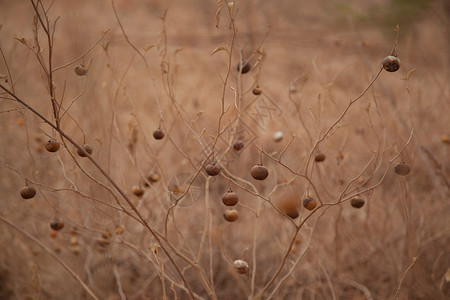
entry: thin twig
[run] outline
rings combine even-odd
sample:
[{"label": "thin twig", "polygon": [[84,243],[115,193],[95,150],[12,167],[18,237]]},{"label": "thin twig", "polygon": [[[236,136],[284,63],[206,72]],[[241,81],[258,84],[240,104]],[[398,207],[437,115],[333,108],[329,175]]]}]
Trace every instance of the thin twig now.
[{"label": "thin twig", "polygon": [[102,32],[102,34],[97,41],[94,42],[91,47],[86,50],[85,52],[75,59],[63,65],[56,67],[52,69],[52,72],[54,72],[60,69],[62,69],[69,66],[73,64],[84,57],[85,56],[103,39],[110,30],[110,28],[108,28],[108,29]]},{"label": "thin twig", "polygon": [[406,275],[408,272],[413,266],[416,261],[417,261],[418,257],[413,257],[411,264],[408,267],[403,274],[400,281],[395,294],[393,298],[393,300],[397,299],[399,292],[400,292],[401,286],[404,280]]}]

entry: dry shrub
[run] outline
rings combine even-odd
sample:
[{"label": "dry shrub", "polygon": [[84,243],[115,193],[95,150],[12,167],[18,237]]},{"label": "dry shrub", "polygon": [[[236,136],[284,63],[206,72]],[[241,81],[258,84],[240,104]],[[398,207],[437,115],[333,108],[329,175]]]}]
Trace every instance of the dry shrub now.
[{"label": "dry shrub", "polygon": [[[445,275],[450,266],[448,221],[450,188],[449,134],[448,40],[441,24],[448,23],[444,1],[424,1],[412,6],[399,1],[391,11],[409,11],[392,24],[393,16],[385,12],[391,2],[325,4],[291,1],[276,3],[218,1],[217,6],[202,1],[145,3],[138,1],[48,2],[35,1],[2,3],[0,78],[1,171],[0,242],[2,243],[0,298],[97,299],[157,299],[162,298],[235,299],[443,299],[449,295]],[[226,222],[221,196],[231,188],[239,197],[237,221]],[[401,69],[394,73],[384,72],[381,63],[386,55],[399,55]],[[270,175],[262,181],[252,178],[251,167],[258,164],[266,166]],[[23,200],[18,191],[27,184],[38,190],[35,198]],[[405,177],[394,173],[394,165],[405,161],[412,170]],[[203,169],[208,164],[217,164],[221,172],[216,176],[208,176]],[[365,199],[363,208],[354,209],[349,202],[355,195]],[[44,144],[53,139],[61,145],[57,152],[48,152]],[[312,197],[317,204],[311,211],[303,206],[302,199]],[[58,232],[49,227],[54,218],[65,224]],[[248,61],[252,67],[246,74],[237,65]],[[79,148],[86,143],[93,148],[89,156]],[[242,142],[238,150],[233,147],[235,141]],[[400,31],[391,32],[400,21]],[[261,94],[251,93],[257,85]]]}]

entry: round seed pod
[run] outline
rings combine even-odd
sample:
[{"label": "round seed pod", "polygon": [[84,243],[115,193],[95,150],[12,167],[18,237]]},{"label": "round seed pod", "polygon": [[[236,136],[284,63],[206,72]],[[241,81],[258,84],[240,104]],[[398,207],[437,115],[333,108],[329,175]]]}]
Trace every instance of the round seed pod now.
[{"label": "round seed pod", "polygon": [[317,153],[315,156],[315,161],[318,162],[322,162],[326,159],[326,155],[323,153]]},{"label": "round seed pod", "polygon": [[251,69],[251,64],[248,62],[243,62],[243,66],[241,66],[241,62],[240,61],[237,65],[237,71],[241,73],[242,74],[248,73]]},{"label": "round seed pod", "polygon": [[115,229],[115,234],[119,235],[123,234],[123,233],[125,229],[124,225],[120,224],[121,225],[117,225]]},{"label": "round seed pod", "polygon": [[148,173],[150,174],[146,176],[146,180],[142,179],[140,184],[144,186],[145,187],[149,187],[150,185],[150,184],[158,182],[160,179],[160,175],[157,173],[152,171],[152,172]]},{"label": "round seed pod", "polygon": [[[90,156],[93,152],[93,150],[91,145],[87,144],[83,144],[82,143],[81,148],[83,148],[85,152],[87,152]],[[77,154],[81,157],[87,157],[87,155],[79,149],[77,149]]]},{"label": "round seed pod", "polygon": [[79,244],[78,241],[77,237],[76,236],[72,236],[70,239],[70,244],[73,246],[75,246]]},{"label": "round seed pod", "polygon": [[205,166],[205,170],[207,174],[207,175],[212,176],[216,176],[220,173],[220,169],[218,165],[214,163],[215,164],[208,164]]},{"label": "round seed pod", "polygon": [[237,220],[239,216],[239,215],[238,211],[234,209],[227,209],[229,210],[225,210],[225,212],[223,214],[225,220],[229,222],[233,222]]},{"label": "round seed pod", "polygon": [[163,131],[159,128],[157,129],[153,132],[153,137],[157,140],[163,139],[165,135]]},{"label": "round seed pod", "polygon": [[299,213],[298,209],[294,208],[292,208],[290,209],[285,211],[285,214],[291,218],[292,219],[297,219],[295,218],[299,217]]},{"label": "round seed pod", "polygon": [[360,209],[358,208],[360,208],[364,206],[365,202],[365,201],[362,197],[358,196],[356,196],[352,198],[350,202],[352,207]]},{"label": "round seed pod", "polygon": [[237,259],[239,260],[235,260],[233,264],[233,268],[240,274],[244,274],[248,272],[249,270],[249,266],[247,262],[243,260]]},{"label": "round seed pod", "polygon": [[268,168],[266,166],[258,164],[252,167],[251,172],[252,177],[257,180],[263,180],[267,178],[269,174]]},{"label": "round seed pod", "polygon": [[29,199],[33,198],[36,194],[36,192],[35,188],[27,185],[20,190],[20,194],[23,199]]},{"label": "round seed pod", "polygon": [[255,95],[260,95],[262,93],[262,89],[258,86],[256,86],[256,87],[252,89],[252,93]]},{"label": "round seed pod", "polygon": [[56,152],[60,149],[60,145],[56,140],[52,139],[51,139],[46,143],[45,148],[48,152]]},{"label": "round seed pod", "polygon": [[410,173],[410,169],[409,165],[404,162],[401,162],[397,164],[394,169],[396,174],[403,176],[405,176],[409,174]]},{"label": "round seed pod", "polygon": [[138,197],[142,197],[144,195],[145,191],[141,186],[136,186],[136,185],[132,187],[132,193]]},{"label": "round seed pod", "polygon": [[224,205],[229,206],[233,206],[237,204],[239,200],[237,194],[230,190],[231,191],[226,192],[222,197],[222,201]]},{"label": "round seed pod", "polygon": [[158,182],[160,179],[160,175],[158,173],[154,172],[153,172],[148,176],[148,180],[153,183]]},{"label": "round seed pod", "polygon": [[239,141],[236,141],[233,145],[233,149],[237,152],[244,148],[244,144],[243,142],[238,140]]},{"label": "round seed pod", "polygon": [[310,210],[314,210],[317,206],[317,202],[313,198],[309,197],[303,199],[303,205],[306,209]]},{"label": "round seed pod", "polygon": [[293,219],[296,219],[299,215],[298,207],[298,203],[295,198],[286,198],[282,200],[281,200],[278,205],[281,211],[288,216]]},{"label": "round seed pod", "polygon": [[283,137],[283,132],[281,131],[276,131],[273,135],[273,139],[275,142],[279,142],[282,141],[284,136]]},{"label": "round seed pod", "polygon": [[77,65],[75,68],[75,73],[79,76],[83,76],[87,74],[87,68],[82,65]]},{"label": "round seed pod", "polygon": [[399,58],[395,56],[389,55],[383,59],[383,67],[386,71],[391,72],[395,72],[398,70],[399,70],[401,64]]},{"label": "round seed pod", "polygon": [[450,141],[449,136],[444,134],[444,135],[441,136],[441,139],[442,143],[446,144],[450,144]]},{"label": "round seed pod", "polygon": [[297,85],[295,83],[291,83],[293,84],[290,84],[289,88],[289,92],[293,94],[297,93],[298,89],[297,90]]},{"label": "round seed pod", "polygon": [[64,226],[64,222],[61,221],[57,219],[54,219],[54,220],[50,222],[50,226],[52,230],[57,231],[61,230]]},{"label": "round seed pod", "polygon": [[[159,181],[160,180],[160,176],[159,174],[155,172],[152,172],[147,176],[147,180],[151,183],[155,183]],[[149,186],[146,181],[144,184],[145,186]]]}]

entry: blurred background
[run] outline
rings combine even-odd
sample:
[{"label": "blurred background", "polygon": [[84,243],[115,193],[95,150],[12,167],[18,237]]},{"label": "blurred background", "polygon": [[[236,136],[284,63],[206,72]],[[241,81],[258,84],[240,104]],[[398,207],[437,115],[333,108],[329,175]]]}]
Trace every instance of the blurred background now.
[{"label": "blurred background", "polygon": [[[93,145],[93,156],[129,196],[152,225],[163,233],[167,211],[178,192],[183,190],[210,151],[211,136],[216,136],[223,92],[227,110],[221,125],[238,124],[239,131],[225,130],[215,151],[223,166],[242,185],[231,184],[240,197],[238,222],[224,223],[221,196],[229,187],[229,181],[223,176],[208,179],[203,172],[194,180],[186,203],[176,208],[169,219],[169,240],[186,256],[201,243],[206,215],[211,216],[210,243],[200,264],[209,273],[218,299],[247,299],[264,287],[294,240],[287,266],[295,265],[291,272],[286,266],[274,285],[281,284],[271,296],[275,299],[382,299],[393,298],[401,281],[398,299],[447,299],[450,295],[450,203],[450,87],[450,2],[445,0],[295,1],[234,1],[236,33],[228,85],[224,92],[223,81],[229,69],[227,51],[211,52],[219,46],[232,47],[231,21],[224,8],[217,14],[217,1],[158,1],[120,0],[112,1],[57,1],[42,1],[54,28],[53,63],[57,99],[69,110],[62,120],[62,129],[78,142]],[[37,239],[68,264],[101,299],[162,299],[163,291],[156,265],[161,262],[170,278],[179,278],[164,255],[151,256],[156,242],[142,226],[118,208],[115,195],[101,186],[110,186],[89,161],[79,158],[71,145],[52,155],[43,148],[49,138],[61,139],[56,132],[4,93],[0,95],[0,216],[10,223],[0,222],[0,299],[87,299],[87,294],[50,254],[9,224],[13,224]],[[0,82],[52,121],[53,117],[46,76],[31,49],[36,49],[31,1],[0,1]],[[252,181],[248,170],[259,161],[259,147],[270,153],[280,153],[295,134],[282,162],[302,173],[315,140],[329,128],[351,101],[365,90],[395,45],[397,24],[399,28],[397,52],[402,64],[398,73],[383,72],[370,89],[352,107],[327,138],[318,147],[327,160],[312,167],[310,178],[316,188],[266,156],[262,159],[269,169],[270,177],[262,183]],[[259,194],[276,202],[291,199],[299,206],[300,220],[309,214],[299,202],[308,194],[330,204],[350,191],[361,192],[367,204],[357,211],[347,202],[322,210],[307,221],[297,236],[290,220],[250,192],[252,186],[244,181],[252,182]],[[176,258],[198,298],[209,298],[195,272],[180,257]],[[241,276],[232,269],[232,262],[244,255],[257,272]],[[142,186],[149,173],[157,173],[161,180],[146,187],[144,196],[135,196],[132,186]],[[35,199],[23,200],[18,193],[27,182],[38,190]],[[412,172],[401,178],[392,170],[398,162],[407,162]],[[237,75],[236,64],[248,58],[254,68],[247,74]],[[46,36],[40,27],[37,36],[45,62],[48,54]],[[236,154],[228,148],[237,139],[245,140],[244,150]],[[160,126],[166,133],[166,139],[155,141],[151,133]],[[48,225],[55,220],[64,221],[65,227],[56,233]],[[78,64],[89,68],[86,76],[78,76],[73,70]],[[188,299],[188,295],[176,285],[177,299]],[[257,98],[251,91],[257,84],[264,92]],[[277,130],[284,134],[281,142],[272,139]],[[399,156],[395,157],[408,141],[413,130],[412,139]],[[208,196],[212,202],[210,209],[204,204]],[[171,286],[169,280],[165,283],[168,295]],[[241,113],[235,109],[239,100]]]}]

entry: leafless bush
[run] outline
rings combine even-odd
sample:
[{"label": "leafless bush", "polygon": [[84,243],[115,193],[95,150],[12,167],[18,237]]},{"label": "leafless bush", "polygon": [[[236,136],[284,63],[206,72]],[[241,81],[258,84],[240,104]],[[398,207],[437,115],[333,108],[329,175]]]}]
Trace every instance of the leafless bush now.
[{"label": "leafless bush", "polygon": [[[218,0],[215,15],[214,43],[208,42],[204,31],[184,28],[197,45],[183,39],[169,11],[155,5],[129,4],[140,8],[160,10],[159,18],[152,18],[149,29],[127,14],[125,2],[111,1],[105,14],[110,26],[95,34],[93,30],[70,51],[62,50],[78,32],[63,9],[71,4],[33,0],[28,8],[16,7],[25,16],[32,14],[31,30],[23,29],[14,42],[10,32],[1,33],[1,107],[4,146],[0,153],[2,185],[1,242],[6,251],[0,257],[0,271],[4,269],[0,293],[4,297],[124,299],[164,298],[219,299],[360,299],[435,299],[448,297],[449,233],[446,219],[449,209],[448,129],[436,106],[440,104],[448,111],[449,90],[439,63],[430,74],[418,74],[426,55],[412,61],[406,54],[418,43],[419,38],[401,44],[397,25],[392,45],[362,40],[357,50],[342,44],[341,39],[319,41],[325,45],[307,47],[305,54],[288,60],[283,47],[271,46],[281,42],[296,45],[273,28],[254,29],[257,18],[248,14],[256,5]],[[193,2],[187,18],[195,19],[201,11]],[[172,34],[188,47],[178,48]],[[158,34],[151,37],[134,28]],[[365,30],[352,28],[354,37]],[[434,129],[433,136],[425,132]]]}]

